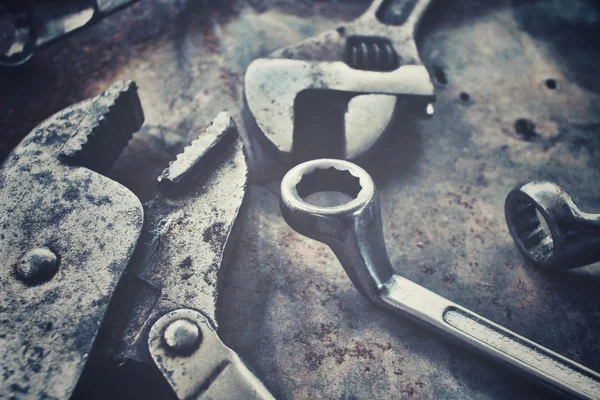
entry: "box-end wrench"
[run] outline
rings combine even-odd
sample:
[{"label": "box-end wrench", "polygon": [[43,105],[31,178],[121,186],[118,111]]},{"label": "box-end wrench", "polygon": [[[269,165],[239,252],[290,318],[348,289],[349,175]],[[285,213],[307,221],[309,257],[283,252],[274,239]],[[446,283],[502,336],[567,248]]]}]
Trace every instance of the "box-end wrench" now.
[{"label": "box-end wrench", "polygon": [[[505,204],[505,214],[508,227],[517,247],[527,259],[539,267],[556,270],[577,268],[600,261],[600,215],[583,212],[576,206],[571,198],[561,187],[550,181],[544,181],[535,180],[516,186],[507,196]],[[547,231],[544,227],[542,221],[546,223]]]},{"label": "box-end wrench", "polygon": [[[356,288],[366,297],[378,305],[409,317],[485,354],[562,393],[586,399],[600,399],[600,375],[585,367],[500,326],[469,310],[454,303],[395,273],[389,260],[385,246],[378,195],[373,181],[367,172],[350,162],[330,159],[321,159],[300,164],[288,172],[281,182],[281,211],[286,222],[296,231],[308,237],[325,243],[333,250]],[[324,191],[336,191],[348,194],[353,199],[345,204],[332,207],[315,206],[304,200],[308,195]]]}]

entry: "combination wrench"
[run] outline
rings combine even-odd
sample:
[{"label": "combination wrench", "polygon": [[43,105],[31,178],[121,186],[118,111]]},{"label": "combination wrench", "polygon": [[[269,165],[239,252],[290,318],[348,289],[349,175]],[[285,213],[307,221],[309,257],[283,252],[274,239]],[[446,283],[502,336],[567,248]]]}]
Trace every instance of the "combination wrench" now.
[{"label": "combination wrench", "polygon": [[[356,165],[347,161],[330,159],[320,159],[303,163],[290,170],[282,180],[280,205],[282,214],[286,222],[299,233],[328,245],[335,254],[358,291],[379,306],[389,309],[401,315],[407,316],[485,354],[562,393],[584,399],[600,399],[600,374],[525,338],[475,313],[440,296],[394,272],[385,247],[378,194],[373,181],[368,173]],[[350,195],[353,199],[342,205],[330,207],[313,205],[304,199],[311,194],[325,191],[336,191]]]}]

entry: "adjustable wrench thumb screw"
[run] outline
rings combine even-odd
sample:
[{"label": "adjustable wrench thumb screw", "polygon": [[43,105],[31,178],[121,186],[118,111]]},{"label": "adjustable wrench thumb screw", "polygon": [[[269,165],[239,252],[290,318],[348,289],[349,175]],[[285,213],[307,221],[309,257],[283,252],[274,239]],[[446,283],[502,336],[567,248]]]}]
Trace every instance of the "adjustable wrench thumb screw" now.
[{"label": "adjustable wrench thumb screw", "polygon": [[[413,319],[511,367],[529,377],[541,382],[562,393],[584,399],[600,399],[600,375],[589,369],[500,326],[394,273],[385,248],[378,195],[373,180],[366,171],[350,162],[331,159],[321,159],[303,163],[290,170],[282,180],[280,205],[283,217],[289,225],[299,233],[328,245],[336,255],[353,283],[361,293],[376,304]],[[347,203],[339,206],[329,207],[316,206],[304,200],[308,195],[323,191],[339,191],[354,197]]]},{"label": "adjustable wrench thumb screw", "polygon": [[[560,187],[553,182],[535,180],[517,186],[508,194],[505,204],[505,217],[511,234],[518,248],[528,260],[540,267],[557,270],[572,269],[600,261],[600,215],[582,212],[574,203],[570,196]],[[547,231],[542,224],[542,218],[547,226]]]}]

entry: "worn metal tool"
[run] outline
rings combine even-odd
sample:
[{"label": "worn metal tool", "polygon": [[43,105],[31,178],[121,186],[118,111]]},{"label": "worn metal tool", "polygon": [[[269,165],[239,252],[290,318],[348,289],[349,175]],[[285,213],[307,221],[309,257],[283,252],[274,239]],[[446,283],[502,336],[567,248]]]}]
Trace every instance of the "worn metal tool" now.
[{"label": "worn metal tool", "polygon": [[[98,358],[115,360],[117,364],[129,361],[155,364],[179,398],[273,398],[267,390],[244,365],[236,354],[222,343],[217,334],[217,301],[223,269],[232,245],[246,191],[247,165],[242,142],[234,122],[229,115],[223,112],[214,119],[210,127],[187,147],[159,177],[158,193],[155,198],[144,203],[145,225],[139,245],[117,290],[96,344]],[[92,382],[97,378],[92,371],[89,378]]]},{"label": "worn metal tool", "polygon": [[[266,58],[257,59],[250,64],[245,75],[245,97],[252,121],[250,127],[262,141],[282,162],[289,162],[326,156],[344,159],[355,159],[365,156],[387,133],[396,111],[411,108],[418,117],[427,117],[433,114],[434,89],[428,73],[419,58],[414,38],[414,33],[422,16],[429,5],[431,0],[375,0],[366,12],[356,20],[290,47],[280,49]],[[319,140],[320,146],[315,146],[315,139]]]},{"label": "worn metal tool", "polygon": [[[232,119],[225,113],[219,114],[208,129],[179,155],[159,178],[158,195],[143,205],[127,188],[104,176],[131,136],[143,123],[142,108],[133,82],[117,82],[99,96],[58,113],[41,124],[13,151],[0,169],[0,253],[4,256],[0,276],[2,291],[0,301],[0,397],[69,398],[82,374],[83,385],[103,381],[90,367],[104,355],[112,359],[140,361],[160,372],[179,398],[273,398],[265,388],[244,365],[236,354],[222,343],[216,333],[216,304],[221,267],[230,247],[246,189],[247,167],[242,142]],[[89,357],[86,373],[81,372]],[[89,370],[93,376],[85,383]]]},{"label": "worn metal tool", "polygon": [[73,390],[86,361],[111,297],[134,249],[142,229],[143,217],[142,205],[136,196],[120,184],[103,176],[133,133],[137,131],[143,122],[143,113],[133,82],[118,82],[98,96],[61,111],[40,124],[14,149],[0,168],[0,252],[2,259],[0,276],[0,397],[67,398]]},{"label": "worn metal tool", "polygon": [[[283,217],[290,226],[301,234],[327,244],[333,250],[355,286],[363,295],[376,304],[406,316],[442,332],[446,335],[487,355],[563,393],[585,399],[600,399],[600,375],[589,369],[500,326],[450,301],[395,273],[389,260],[384,241],[378,196],[373,180],[363,169],[347,161],[327,159],[306,162],[299,165],[288,172],[281,182],[281,209]],[[304,200],[308,195],[322,191],[338,191],[353,197],[347,204],[331,207],[316,206]]]},{"label": "worn metal tool", "polygon": [[600,215],[585,213],[576,206],[570,196],[560,187],[553,182],[534,180],[517,186],[507,195],[505,206],[505,216],[511,234],[518,248],[528,260],[540,267],[558,270],[576,268],[600,261]]},{"label": "worn metal tool", "polygon": [[138,0],[68,0],[59,2],[43,0],[7,0],[0,5],[0,56],[0,66],[13,67],[23,64],[31,58],[36,51],[68,36],[92,25],[115,12],[136,2]]}]

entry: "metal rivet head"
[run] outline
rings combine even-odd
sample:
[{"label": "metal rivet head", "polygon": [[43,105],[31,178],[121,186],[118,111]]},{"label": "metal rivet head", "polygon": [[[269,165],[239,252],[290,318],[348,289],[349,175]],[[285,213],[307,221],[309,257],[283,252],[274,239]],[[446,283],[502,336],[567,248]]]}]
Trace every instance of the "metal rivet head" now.
[{"label": "metal rivet head", "polygon": [[16,268],[19,275],[26,280],[41,280],[50,278],[55,271],[58,263],[58,258],[51,250],[45,247],[37,247],[29,250],[22,256]]},{"label": "metal rivet head", "polygon": [[172,322],[168,325],[163,334],[163,338],[167,346],[172,350],[181,353],[186,353],[195,350],[199,345],[201,341],[201,333],[199,327],[193,322],[187,319],[180,319]]}]

